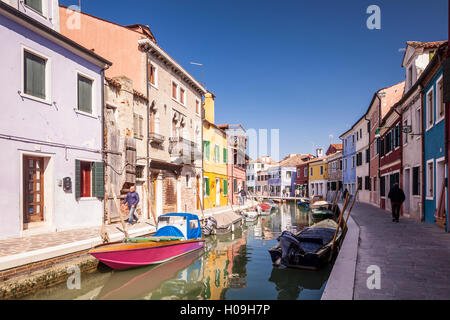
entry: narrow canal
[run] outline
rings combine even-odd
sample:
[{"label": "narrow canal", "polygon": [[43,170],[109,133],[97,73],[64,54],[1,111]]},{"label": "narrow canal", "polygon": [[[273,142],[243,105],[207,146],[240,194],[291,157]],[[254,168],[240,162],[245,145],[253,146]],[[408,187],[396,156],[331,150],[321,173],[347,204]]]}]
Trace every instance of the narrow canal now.
[{"label": "narrow canal", "polygon": [[331,265],[319,271],[312,271],[273,267],[267,250],[277,244],[277,238],[283,230],[300,230],[304,227],[313,224],[307,212],[291,203],[280,205],[270,216],[260,216],[257,221],[251,223],[245,222],[243,227],[230,234],[207,237],[206,250],[191,253],[164,264],[122,271],[114,271],[100,264],[96,272],[81,275],[81,289],[68,289],[66,283],[33,294],[24,299],[184,299],[203,300],[234,299],[238,300],[253,299],[261,300],[268,299],[274,300],[279,299],[317,300],[321,297],[331,270]]}]

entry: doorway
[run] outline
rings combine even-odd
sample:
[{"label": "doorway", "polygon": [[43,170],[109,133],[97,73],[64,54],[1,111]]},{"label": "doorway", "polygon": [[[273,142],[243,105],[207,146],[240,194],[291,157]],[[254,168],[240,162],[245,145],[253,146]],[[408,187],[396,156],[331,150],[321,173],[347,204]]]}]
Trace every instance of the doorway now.
[{"label": "doorway", "polygon": [[24,229],[28,229],[29,225],[30,224],[44,221],[44,158],[31,156],[23,156],[23,163],[23,219]]},{"label": "doorway", "polygon": [[220,179],[218,178],[216,178],[216,186],[215,184],[216,190],[216,207],[220,206]]},{"label": "doorway", "polygon": [[404,209],[404,213],[409,214],[410,202],[410,171],[412,171],[408,168],[409,169],[405,169],[404,176],[404,186],[405,196],[405,200],[403,208]]}]

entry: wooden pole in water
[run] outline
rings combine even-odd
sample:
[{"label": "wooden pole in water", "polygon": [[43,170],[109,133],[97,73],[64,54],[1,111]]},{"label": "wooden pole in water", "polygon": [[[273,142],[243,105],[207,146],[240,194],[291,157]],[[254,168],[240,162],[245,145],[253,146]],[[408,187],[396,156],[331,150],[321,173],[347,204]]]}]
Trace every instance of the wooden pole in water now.
[{"label": "wooden pole in water", "polygon": [[[347,194],[346,197],[342,211],[340,214],[339,219],[338,225],[336,229],[335,233],[333,237],[333,240],[331,250],[332,251],[334,247],[335,242],[340,226],[341,223],[343,219],[343,216],[347,206],[349,197],[349,194]],[[332,256],[333,255],[330,255],[330,261]]]},{"label": "wooden pole in water", "polygon": [[157,225],[157,221],[155,212],[150,208],[151,203],[150,202],[150,198],[149,189],[146,184],[144,184],[144,188],[147,195],[147,205],[149,209],[149,211],[151,211],[155,224],[155,226]]},{"label": "wooden pole in water", "polygon": [[351,206],[348,212],[348,214],[345,220],[345,225],[343,226],[347,227],[347,223],[351,212],[358,194],[360,187],[359,183],[358,186],[358,188],[356,193],[353,199],[352,205]]},{"label": "wooden pole in water", "polygon": [[128,233],[126,229],[125,223],[122,216],[122,212],[120,206],[120,205],[117,198],[112,184],[110,184],[110,188],[113,195],[114,203],[118,212],[119,216],[123,229],[123,231],[125,235],[128,239],[129,236]]}]

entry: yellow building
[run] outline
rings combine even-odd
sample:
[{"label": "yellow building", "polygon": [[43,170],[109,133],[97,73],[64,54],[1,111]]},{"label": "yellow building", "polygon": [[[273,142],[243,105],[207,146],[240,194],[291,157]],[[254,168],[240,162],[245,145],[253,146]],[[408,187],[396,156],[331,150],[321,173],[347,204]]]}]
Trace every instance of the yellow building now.
[{"label": "yellow building", "polygon": [[205,112],[205,116],[203,122],[203,156],[204,202],[204,209],[225,206],[228,204],[227,171],[227,140],[225,131],[216,126],[214,122],[214,103],[215,95],[209,92],[205,96],[204,108]]},{"label": "yellow building", "polygon": [[309,192],[311,197],[319,195],[325,198],[327,194],[328,170],[327,157],[322,157],[309,161],[309,171],[308,175],[309,185]]}]

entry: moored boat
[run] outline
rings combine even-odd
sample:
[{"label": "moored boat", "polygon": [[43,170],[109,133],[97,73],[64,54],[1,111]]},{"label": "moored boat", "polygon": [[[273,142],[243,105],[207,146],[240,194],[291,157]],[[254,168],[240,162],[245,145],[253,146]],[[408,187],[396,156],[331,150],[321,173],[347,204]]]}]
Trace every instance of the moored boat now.
[{"label": "moored boat", "polygon": [[204,248],[205,244],[205,240],[201,238],[201,231],[200,222],[197,215],[186,213],[169,213],[159,217],[158,222],[157,231],[153,236],[144,238],[128,238],[123,241],[99,245],[90,250],[89,253],[101,262],[114,269],[126,269],[134,267],[156,264],[168,261],[196,250]]},{"label": "moored boat", "polygon": [[312,226],[294,234],[288,231],[284,231],[278,239],[279,244],[269,250],[272,261],[275,266],[283,265],[287,267],[305,269],[317,270],[327,264],[334,255],[341,243],[343,238],[343,232],[340,228],[337,234],[334,247],[332,244],[338,225],[334,220],[328,219],[317,223]]},{"label": "moored boat", "polygon": [[311,211],[311,215],[314,220],[319,220],[319,221],[327,219],[332,219],[334,216],[334,212],[330,210],[322,209],[312,209]]}]

